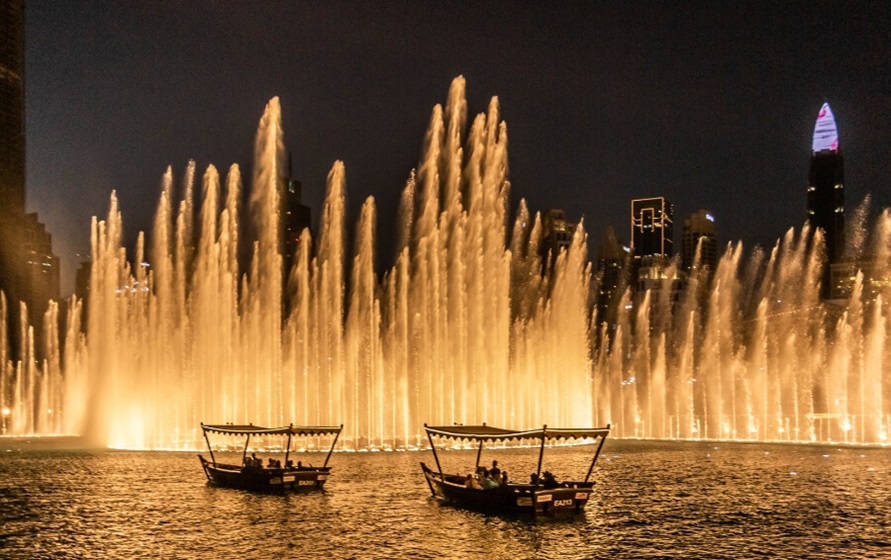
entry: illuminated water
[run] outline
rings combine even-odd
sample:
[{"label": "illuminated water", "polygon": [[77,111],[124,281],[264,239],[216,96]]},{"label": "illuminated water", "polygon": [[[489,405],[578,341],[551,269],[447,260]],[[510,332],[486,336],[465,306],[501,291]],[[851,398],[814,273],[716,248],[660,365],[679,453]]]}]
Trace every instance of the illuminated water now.
[{"label": "illuminated water", "polygon": [[[0,556],[7,558],[255,558],[289,557],[338,559],[441,558],[469,559],[598,558],[879,558],[891,553],[891,450],[761,444],[658,443],[608,440],[594,473],[599,492],[579,518],[562,522],[499,518],[442,506],[432,500],[417,463],[430,458],[428,452],[336,453],[332,458],[334,473],[322,494],[271,496],[208,487],[194,453],[48,450],[45,445],[2,442],[0,461]],[[585,471],[590,456],[579,449],[549,449],[545,461],[559,476],[571,463]],[[484,452],[483,461],[495,456],[510,473],[534,470],[535,460],[526,450]],[[474,451],[448,453],[444,460],[455,466],[474,462]]]},{"label": "illuminated water", "polygon": [[[712,280],[693,276],[672,308],[664,291],[649,294],[636,306],[623,294],[613,337],[608,337],[591,303],[595,285],[581,224],[549,275],[541,276],[542,223],[523,203],[509,212],[507,131],[494,98],[486,113],[468,121],[463,78],[453,82],[446,105],[434,107],[417,171],[407,172],[399,223],[378,225],[374,199],[365,200],[351,247],[347,245],[346,170],[341,161],[332,165],[317,238],[304,233],[294,267],[284,277],[279,232],[280,183],[285,155],[278,99],[271,100],[257,129],[254,176],[245,180],[234,164],[223,178],[214,166],[201,173],[191,165],[181,179],[165,173],[154,227],[127,259],[122,245],[124,221],[112,194],[109,215],[92,223],[92,275],[88,325],[80,325],[80,301],[73,302],[64,333],[50,327],[45,363],[34,363],[32,346],[20,362],[0,348],[0,401],[6,409],[1,430],[9,434],[87,434],[100,443],[134,449],[187,449],[202,445],[199,423],[343,424],[346,448],[409,448],[424,444],[422,424],[483,423],[521,429],[533,426],[613,426],[613,437],[888,444],[891,427],[891,312],[891,281],[869,287],[858,277],[850,302],[830,308],[819,301],[820,235],[792,230],[769,251],[745,252],[740,244],[729,245]],[[891,213],[885,211],[873,222],[859,221],[850,237],[852,254],[874,254],[876,278],[891,275]],[[375,273],[376,228],[399,230],[398,257],[382,278]],[[253,247],[251,264],[243,269],[237,259],[239,245]],[[52,306],[46,323],[57,324]]]}]

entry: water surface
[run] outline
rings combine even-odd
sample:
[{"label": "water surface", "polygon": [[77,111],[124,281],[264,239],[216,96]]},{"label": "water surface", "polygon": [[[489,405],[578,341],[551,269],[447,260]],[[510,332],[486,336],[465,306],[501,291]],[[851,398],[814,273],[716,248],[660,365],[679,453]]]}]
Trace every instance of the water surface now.
[{"label": "water surface", "polygon": [[[276,557],[342,559],[396,558],[513,559],[554,558],[878,558],[891,556],[891,450],[761,444],[670,443],[608,440],[594,473],[598,489],[583,515],[562,521],[499,517],[443,506],[432,499],[417,462],[433,463],[430,452],[335,453],[330,461],[334,471],[324,492],[294,495],[262,495],[208,486],[195,453],[76,450],[39,441],[0,440],[0,558],[269,558]],[[592,447],[547,449],[544,466],[562,478],[586,472]],[[495,460],[516,479],[525,479],[536,467],[535,449],[484,450],[483,461]],[[452,451],[442,455],[444,469],[469,470],[475,461],[475,451]],[[322,453],[299,456],[306,462],[322,463]]]}]

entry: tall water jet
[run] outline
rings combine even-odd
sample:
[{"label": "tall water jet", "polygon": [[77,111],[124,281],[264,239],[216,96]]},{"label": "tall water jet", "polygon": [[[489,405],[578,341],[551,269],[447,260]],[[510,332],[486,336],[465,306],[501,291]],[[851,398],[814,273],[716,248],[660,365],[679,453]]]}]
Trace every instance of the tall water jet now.
[{"label": "tall water jet", "polygon": [[[259,423],[344,423],[346,446],[394,447],[419,445],[423,422],[486,422],[516,425],[545,423],[590,424],[592,411],[588,338],[590,270],[580,227],[569,250],[559,256],[552,279],[529,287],[511,288],[511,272],[537,256],[538,247],[516,256],[507,248],[507,129],[499,120],[497,99],[465,132],[466,110],[463,78],[453,82],[446,108],[434,107],[419,170],[409,181],[404,193],[407,235],[395,264],[379,281],[374,269],[376,211],[371,198],[363,206],[350,266],[346,266],[346,170],[339,161],[331,168],[317,242],[307,232],[292,269],[284,272],[280,249],[279,186],[283,148],[278,101],[271,101],[258,129],[255,171],[250,189],[250,228],[238,226],[239,169],[230,169],[224,210],[219,177],[213,166],[204,174],[200,209],[193,210],[195,168],[191,164],[182,183],[183,199],[175,205],[173,172],[165,173],[146,267],[140,244],[135,267],[127,261],[121,242],[122,221],[114,196],[108,218],[93,224],[93,268],[87,345],[72,355],[70,378],[85,378],[91,403],[87,431],[112,445],[159,448],[188,446],[196,440],[196,426],[203,420]],[[242,276],[237,264],[237,243],[250,237],[251,262]],[[527,303],[522,313],[512,319],[511,302],[519,293]],[[513,229],[525,233],[529,217]]]}]

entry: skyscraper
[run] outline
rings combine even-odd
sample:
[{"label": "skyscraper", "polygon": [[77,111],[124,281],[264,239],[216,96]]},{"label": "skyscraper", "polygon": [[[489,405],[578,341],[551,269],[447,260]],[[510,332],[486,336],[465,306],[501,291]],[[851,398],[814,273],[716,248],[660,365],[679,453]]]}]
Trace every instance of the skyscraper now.
[{"label": "skyscraper", "polygon": [[11,214],[19,215],[24,213],[25,172],[25,126],[24,103],[24,8],[22,0],[3,0],[0,4],[0,209]]},{"label": "skyscraper", "polygon": [[649,257],[657,257],[669,259],[673,256],[673,205],[663,197],[647,198],[631,200],[631,238],[634,255],[635,264],[639,265],[642,258]]},{"label": "skyscraper", "polygon": [[610,225],[606,230],[604,237],[599,246],[597,268],[599,279],[597,297],[598,320],[600,324],[607,323],[610,335],[614,331],[617,320],[617,307],[628,282],[628,265],[629,249],[623,246],[616,234],[614,228]]},{"label": "skyscraper", "polygon": [[568,249],[571,243],[576,224],[570,222],[566,220],[565,212],[561,209],[547,209],[542,214],[542,225],[543,233],[541,247],[542,263],[544,270],[552,270],[554,264],[561,250]]},{"label": "skyscraper", "polygon": [[294,263],[298,247],[302,241],[301,237],[303,230],[311,228],[311,209],[302,203],[302,185],[298,180],[282,177],[281,181],[285,184],[282,193],[282,207],[284,235],[283,260],[286,268],[285,273],[287,275]]},{"label": "skyscraper", "polygon": [[678,269],[673,260],[673,206],[664,196],[632,200],[631,230],[633,262],[631,272],[631,280],[635,289],[634,301],[636,306],[641,306],[649,293],[651,301],[649,311],[651,325],[660,330],[666,327],[665,318],[670,316],[669,312],[676,303],[683,285]]},{"label": "skyscraper", "polygon": [[[843,158],[839,148],[838,135],[835,119],[828,103],[824,103],[819,112],[814,130],[807,190],[807,218],[812,227],[823,229],[828,265],[842,261],[844,257],[845,236],[844,195],[844,171]],[[824,281],[824,288],[828,287]]]},{"label": "skyscraper", "polygon": [[302,202],[302,183],[292,177],[292,161],[290,151],[287,156],[287,175],[279,177],[279,191],[281,203],[282,243],[281,251],[283,256],[284,276],[286,280],[294,263],[298,249],[303,241],[301,237],[305,229],[311,229],[311,209]]},{"label": "skyscraper", "polygon": [[[718,259],[718,249],[717,230],[714,218],[711,213],[706,210],[700,210],[687,216],[684,220],[682,236],[681,261],[682,269],[688,274],[692,272],[698,267],[705,268],[712,274],[716,270]],[[697,262],[697,249],[700,253]]]},{"label": "skyscraper", "polygon": [[24,127],[24,10],[23,0],[3,0],[0,4],[0,291],[5,292],[10,308],[17,297],[18,288],[23,282],[19,265],[22,260],[20,251],[22,226],[24,215],[25,162]]},{"label": "skyscraper", "polygon": [[0,290],[6,295],[11,328],[8,333],[14,354],[21,347],[18,302],[27,304],[29,324],[35,328],[36,352],[39,357],[42,353],[42,316],[49,301],[59,299],[59,260],[52,252],[52,238],[35,213],[25,213],[25,176],[24,33],[24,0],[0,0]]}]

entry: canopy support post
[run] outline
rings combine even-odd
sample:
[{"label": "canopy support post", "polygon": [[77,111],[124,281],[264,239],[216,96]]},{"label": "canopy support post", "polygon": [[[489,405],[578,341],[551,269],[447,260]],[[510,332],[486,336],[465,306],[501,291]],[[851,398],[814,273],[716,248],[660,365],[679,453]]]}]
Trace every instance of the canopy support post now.
[{"label": "canopy support post", "polygon": [[542,466],[544,449],[547,438],[547,427],[546,423],[543,427],[542,438],[539,457],[536,478],[539,478],[541,474],[541,470]]},{"label": "canopy support post", "polygon": [[209,439],[207,435],[207,431],[204,427],[203,421],[201,424],[202,426],[204,437],[208,446],[209,452],[215,468],[216,464],[214,455]]},{"label": "canopy support post", "polygon": [[[598,458],[603,446],[605,442],[605,435],[601,434],[601,440],[598,446],[584,481],[586,483],[588,482],[593,470],[595,464]],[[610,424],[607,425],[607,431],[610,427]]]},{"label": "canopy support post", "polygon": [[428,437],[437,467],[438,471],[439,471],[440,479],[443,480],[443,475],[441,466],[438,457],[432,437],[432,434],[426,429],[428,424],[424,423],[425,430],[427,433]]},{"label": "canopy support post", "polygon": [[341,430],[338,431],[333,442],[331,447],[326,457],[325,461],[322,468],[326,467],[338,439],[343,427],[343,424],[340,425]]},{"label": "canopy support post", "polygon": [[289,423],[289,429],[287,439],[287,443],[285,455],[285,463],[284,461],[285,468],[287,468],[288,460],[291,444],[292,435],[293,423]]},{"label": "canopy support post", "polygon": [[246,456],[248,448],[250,438],[250,434],[247,434],[246,441],[243,454],[243,458],[242,465],[246,464]]},{"label": "canopy support post", "polygon": [[479,471],[479,466],[480,462],[482,447],[483,449],[484,440],[480,438],[480,443],[476,459],[476,465],[474,471],[475,472]]}]

